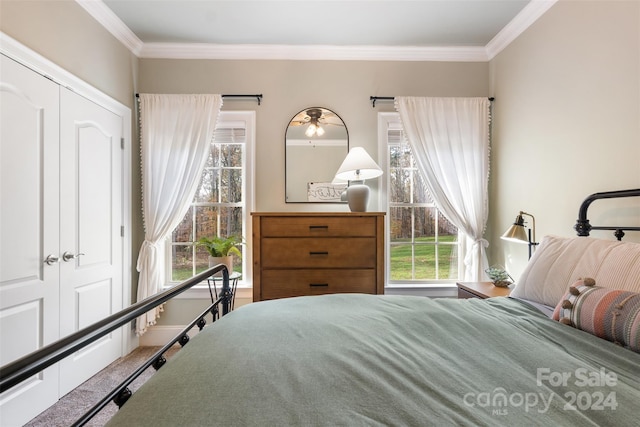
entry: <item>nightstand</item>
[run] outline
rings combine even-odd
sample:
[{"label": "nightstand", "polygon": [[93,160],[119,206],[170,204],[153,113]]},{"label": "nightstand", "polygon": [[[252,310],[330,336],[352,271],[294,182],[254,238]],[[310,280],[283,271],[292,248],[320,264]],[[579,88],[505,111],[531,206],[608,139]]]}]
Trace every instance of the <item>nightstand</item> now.
[{"label": "nightstand", "polygon": [[456,283],[458,288],[458,299],[477,298],[484,299],[488,298],[509,296],[510,292],[512,291],[513,285],[506,288],[494,286],[492,282],[460,282]]}]

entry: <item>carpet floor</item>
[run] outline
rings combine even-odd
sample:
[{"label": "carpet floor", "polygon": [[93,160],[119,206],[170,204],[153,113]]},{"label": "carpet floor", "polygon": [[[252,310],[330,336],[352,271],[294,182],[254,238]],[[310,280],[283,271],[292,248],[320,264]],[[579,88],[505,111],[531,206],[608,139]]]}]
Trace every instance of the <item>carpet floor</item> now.
[{"label": "carpet floor", "polygon": [[[161,348],[159,347],[139,347],[128,355],[117,360],[63,397],[55,404],[25,425],[29,427],[55,427],[70,426],[87,411],[118,385],[139,366]],[[118,406],[111,402],[89,421],[88,426],[104,426],[113,415],[118,411]],[[128,388],[134,392],[155,372],[154,367],[149,367]],[[165,358],[169,359],[180,348],[175,346],[165,353]]]}]

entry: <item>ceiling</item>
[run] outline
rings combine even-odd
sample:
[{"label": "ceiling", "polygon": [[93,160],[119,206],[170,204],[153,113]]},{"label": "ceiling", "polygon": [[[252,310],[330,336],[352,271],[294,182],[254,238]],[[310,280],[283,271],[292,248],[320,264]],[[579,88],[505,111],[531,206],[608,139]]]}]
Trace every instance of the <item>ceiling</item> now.
[{"label": "ceiling", "polygon": [[248,0],[75,0],[140,57],[205,57],[262,59],[271,58],[296,59],[376,59],[425,60],[425,55],[464,60],[488,60],[491,55],[492,43],[504,44],[505,32],[521,31],[548,9],[554,1],[526,0]]}]

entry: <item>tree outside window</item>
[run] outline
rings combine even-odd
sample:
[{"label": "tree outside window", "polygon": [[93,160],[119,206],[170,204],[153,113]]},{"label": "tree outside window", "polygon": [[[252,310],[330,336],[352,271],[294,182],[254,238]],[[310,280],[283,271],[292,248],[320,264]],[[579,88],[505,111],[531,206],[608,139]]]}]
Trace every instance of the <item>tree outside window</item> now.
[{"label": "tree outside window", "polygon": [[459,266],[458,249],[458,229],[445,218],[436,208],[425,185],[424,178],[417,168],[409,144],[399,126],[399,118],[388,127],[386,134],[387,158],[387,180],[388,250],[389,283],[420,283],[445,281],[449,282],[458,279]]},{"label": "tree outside window", "polygon": [[[190,207],[183,219],[173,232],[169,244],[170,269],[168,276],[171,282],[180,282],[208,269],[208,254],[205,248],[193,244],[202,237],[220,236],[225,237],[234,235],[241,236],[245,239],[248,220],[247,198],[247,150],[248,146],[246,122],[226,121],[222,111],[202,174],[202,178]],[[243,272],[245,255],[248,251],[245,244],[239,248],[243,254],[242,258],[234,257],[234,271]]]}]

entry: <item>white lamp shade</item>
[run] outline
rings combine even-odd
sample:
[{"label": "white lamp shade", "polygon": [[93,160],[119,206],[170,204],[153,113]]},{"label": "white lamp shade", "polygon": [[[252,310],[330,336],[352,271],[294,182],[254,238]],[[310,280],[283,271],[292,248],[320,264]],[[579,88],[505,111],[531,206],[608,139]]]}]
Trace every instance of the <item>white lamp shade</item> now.
[{"label": "white lamp shade", "polygon": [[335,178],[348,181],[362,181],[377,177],[383,174],[383,171],[369,155],[363,147],[353,147],[348,153],[345,159],[336,173]]}]

